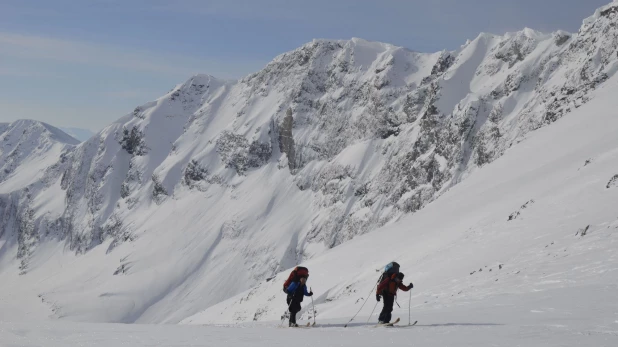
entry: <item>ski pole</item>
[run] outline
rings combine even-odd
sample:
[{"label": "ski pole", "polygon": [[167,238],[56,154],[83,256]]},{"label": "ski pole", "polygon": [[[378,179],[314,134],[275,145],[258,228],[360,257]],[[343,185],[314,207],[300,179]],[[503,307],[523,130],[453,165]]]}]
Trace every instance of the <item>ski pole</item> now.
[{"label": "ski pole", "polygon": [[366,323],[368,324],[378,304],[377,300],[376,303],[377,304],[375,304],[373,309]]},{"label": "ski pole", "polygon": [[411,312],[410,314],[411,310],[411,296],[412,292],[410,290],[409,306],[409,325],[411,325]]},{"label": "ski pole", "polygon": [[[315,316],[316,316],[315,312],[315,308],[313,299],[313,295],[311,295],[312,304],[313,312],[313,317],[314,323],[313,321],[313,325],[314,327],[316,323]],[[312,288],[310,286],[310,292],[312,292]]]},{"label": "ski pole", "polygon": [[360,312],[366,303],[369,298],[371,294],[375,289],[378,284],[379,280],[378,280],[368,295],[367,299],[365,299],[364,303],[363,303],[358,311],[344,326],[345,329],[348,325],[348,324],[352,322]]},{"label": "ski pole", "polygon": [[280,327],[283,327],[283,324],[286,317],[286,313],[288,313],[289,311],[291,316],[291,312],[289,310],[289,309],[291,306],[293,299],[289,301],[291,302],[290,303],[287,308],[286,311],[282,317],[281,324],[280,322]]}]

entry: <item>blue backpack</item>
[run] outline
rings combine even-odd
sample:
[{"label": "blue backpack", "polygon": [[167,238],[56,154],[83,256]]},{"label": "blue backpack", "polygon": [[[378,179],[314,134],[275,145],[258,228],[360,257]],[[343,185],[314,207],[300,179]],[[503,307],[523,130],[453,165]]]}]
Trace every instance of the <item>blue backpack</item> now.
[{"label": "blue backpack", "polygon": [[396,262],[391,262],[385,266],[384,271],[381,276],[378,282],[379,283],[381,283],[385,278],[389,278],[394,274],[399,273],[400,265]]}]

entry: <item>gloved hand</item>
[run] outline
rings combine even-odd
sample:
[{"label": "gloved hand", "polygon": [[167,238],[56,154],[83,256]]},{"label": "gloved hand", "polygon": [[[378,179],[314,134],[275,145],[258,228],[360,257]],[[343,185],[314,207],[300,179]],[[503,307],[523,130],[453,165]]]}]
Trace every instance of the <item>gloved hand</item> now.
[{"label": "gloved hand", "polygon": [[376,300],[379,302],[381,298],[380,295],[376,295]]},{"label": "gloved hand", "polygon": [[413,288],[413,284],[411,282],[408,286],[408,289],[412,289]]},{"label": "gloved hand", "polygon": [[313,296],[313,292],[312,291],[308,293],[308,296]]}]

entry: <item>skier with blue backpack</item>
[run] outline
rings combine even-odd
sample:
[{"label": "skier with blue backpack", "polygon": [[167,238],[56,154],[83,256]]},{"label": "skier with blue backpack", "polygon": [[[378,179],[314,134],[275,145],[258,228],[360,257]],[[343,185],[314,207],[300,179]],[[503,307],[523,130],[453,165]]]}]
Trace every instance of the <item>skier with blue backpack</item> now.
[{"label": "skier with blue backpack", "polygon": [[[397,323],[399,319],[392,323],[390,323],[391,315],[393,309],[393,305],[398,288],[408,292],[413,286],[412,282],[407,286],[403,286],[402,282],[404,275],[399,272],[400,265],[396,262],[392,262],[386,265],[382,274],[369,294],[377,287],[376,296],[378,303],[383,295],[384,299],[384,306],[379,318],[379,326],[391,325]],[[363,303],[357,312],[343,327],[347,327],[356,317],[360,313],[368,299],[368,297]],[[415,325],[417,321],[412,324],[409,322],[410,325]],[[372,311],[370,316],[374,315]]]},{"label": "skier with blue backpack", "polygon": [[376,296],[376,300],[379,302],[382,296],[384,299],[384,305],[379,317],[379,324],[385,324],[390,323],[393,306],[398,288],[406,292],[413,288],[413,284],[411,283],[407,286],[403,285],[402,281],[404,277],[403,273],[399,272],[400,267],[398,263],[392,262],[385,267],[385,270],[380,279],[377,287]]}]

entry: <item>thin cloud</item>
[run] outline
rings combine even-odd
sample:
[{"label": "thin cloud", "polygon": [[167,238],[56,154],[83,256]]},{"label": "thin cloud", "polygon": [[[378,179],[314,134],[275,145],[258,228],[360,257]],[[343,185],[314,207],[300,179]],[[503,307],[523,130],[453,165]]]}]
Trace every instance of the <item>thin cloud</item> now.
[{"label": "thin cloud", "polygon": [[42,73],[43,72],[29,70],[27,71],[23,69],[12,67],[0,66],[0,76],[13,77],[46,77],[50,76],[50,74]]},{"label": "thin cloud", "polygon": [[52,8],[46,8],[39,6],[28,6],[24,4],[20,3],[4,3],[0,5],[0,10],[3,16],[22,16],[45,17],[56,17],[61,15],[61,12],[56,9]]},{"label": "thin cloud", "polygon": [[160,1],[153,2],[149,4],[150,9],[156,11],[167,12],[187,13],[210,16],[221,16],[236,19],[261,19],[294,20],[304,20],[307,11],[302,11],[302,7],[306,7],[309,9],[314,5],[292,4],[287,0],[265,0],[261,1],[249,0],[212,0],[207,2],[199,0],[183,0],[171,3]]},{"label": "thin cloud", "polygon": [[[181,0],[172,2],[164,0],[149,1],[141,8],[145,10],[163,12],[171,12],[195,15],[226,18],[233,20],[255,20],[291,22],[297,24],[313,24],[323,25],[325,20],[330,23],[334,22],[349,21],[351,17],[355,20],[371,19],[372,13],[362,11],[370,5],[375,5],[374,0],[323,0],[301,1],[279,0],[210,0],[206,1],[200,0]],[[398,4],[403,1],[409,4],[422,3],[427,0],[382,0],[382,2],[389,2],[393,4]]]},{"label": "thin cloud", "polygon": [[179,74],[188,75],[199,72],[198,65],[190,59],[183,57],[168,56],[162,57],[150,52],[140,51],[133,51],[118,47],[38,36],[24,35],[4,32],[0,32],[0,54],[16,57],[23,57],[83,64],[104,66],[122,69],[147,71],[168,74]]},{"label": "thin cloud", "polygon": [[102,95],[109,98],[116,99],[138,99],[151,98],[153,99],[158,96],[157,92],[149,92],[142,90],[120,90],[118,91],[112,91],[104,92]]}]

